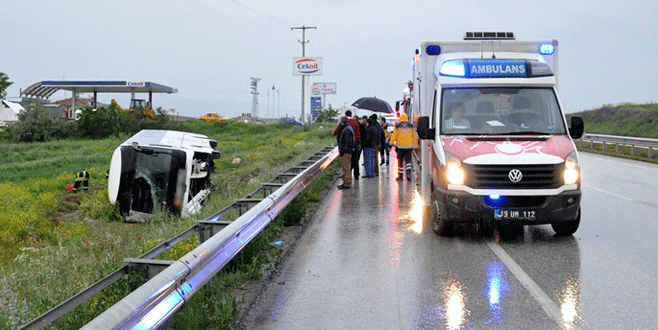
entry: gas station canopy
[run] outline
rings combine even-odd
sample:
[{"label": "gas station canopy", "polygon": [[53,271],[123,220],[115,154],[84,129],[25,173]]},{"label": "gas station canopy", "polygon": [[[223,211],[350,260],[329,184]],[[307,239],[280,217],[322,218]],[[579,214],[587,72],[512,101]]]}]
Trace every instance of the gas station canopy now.
[{"label": "gas station canopy", "polygon": [[64,90],[71,91],[75,93],[133,93],[149,93],[150,96],[153,93],[176,93],[178,89],[150,82],[116,81],[41,81],[31,85],[21,92],[21,96],[43,99],[48,99],[51,95],[60,90]]}]

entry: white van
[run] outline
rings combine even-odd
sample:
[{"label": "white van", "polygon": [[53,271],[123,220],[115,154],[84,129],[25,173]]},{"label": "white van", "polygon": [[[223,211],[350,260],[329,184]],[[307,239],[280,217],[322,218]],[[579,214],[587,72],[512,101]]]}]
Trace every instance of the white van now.
[{"label": "white van", "polygon": [[450,235],[455,223],[479,223],[485,225],[508,226],[550,224],[558,235],[570,235],[576,231],[580,222],[581,183],[578,153],[572,139],[580,139],[584,129],[582,118],[573,115],[569,128],[557,92],[557,40],[517,41],[510,32],[466,33],[465,41],[428,41],[422,43],[417,55],[412,103],[413,118],[417,118],[417,131],[421,141],[422,190],[435,231],[441,235]]}]

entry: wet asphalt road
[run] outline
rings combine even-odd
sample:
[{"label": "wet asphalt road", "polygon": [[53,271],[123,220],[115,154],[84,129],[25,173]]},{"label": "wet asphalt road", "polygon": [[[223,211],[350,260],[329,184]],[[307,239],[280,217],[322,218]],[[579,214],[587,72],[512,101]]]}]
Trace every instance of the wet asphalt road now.
[{"label": "wet asphalt road", "polygon": [[485,237],[468,227],[452,238],[438,237],[421,219],[421,202],[414,181],[394,181],[396,166],[383,169],[380,177],[355,181],[355,188],[348,190],[333,189],[321,204],[318,213],[257,303],[242,320],[239,328],[252,329],[643,329],[658,328],[658,165],[584,153],[580,153],[583,179],[582,215],[580,229],[571,237],[555,237],[550,225],[526,227],[516,240],[501,241],[496,233],[491,237]]}]

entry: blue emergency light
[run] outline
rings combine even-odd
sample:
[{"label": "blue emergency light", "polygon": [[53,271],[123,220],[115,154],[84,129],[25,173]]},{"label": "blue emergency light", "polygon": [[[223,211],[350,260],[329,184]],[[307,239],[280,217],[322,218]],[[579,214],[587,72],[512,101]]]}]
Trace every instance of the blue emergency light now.
[{"label": "blue emergency light", "polygon": [[486,205],[493,206],[497,206],[505,204],[505,199],[503,196],[495,194],[491,194],[493,195],[484,196],[484,200]]},{"label": "blue emergency light", "polygon": [[545,44],[541,44],[539,50],[540,54],[545,55],[551,55],[553,54],[555,50],[555,46],[551,43],[547,43]]},{"label": "blue emergency light", "polygon": [[460,60],[450,60],[443,63],[440,69],[440,74],[446,76],[465,77],[465,70],[464,61]]},{"label": "blue emergency light", "polygon": [[441,47],[438,45],[428,45],[426,48],[426,53],[429,55],[439,55],[441,52]]}]

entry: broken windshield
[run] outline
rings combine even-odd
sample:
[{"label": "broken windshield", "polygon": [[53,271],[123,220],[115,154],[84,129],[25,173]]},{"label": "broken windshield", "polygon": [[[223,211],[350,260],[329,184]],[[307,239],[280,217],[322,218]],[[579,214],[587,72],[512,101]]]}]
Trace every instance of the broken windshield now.
[{"label": "broken windshield", "polygon": [[508,134],[549,135],[560,135],[567,133],[553,88],[505,88],[443,88],[441,95],[441,134],[478,135],[487,135],[491,134],[500,135]]},{"label": "broken windshield", "polygon": [[180,183],[183,187],[177,187],[179,170],[185,170],[185,155],[182,151],[153,148],[147,148],[137,149],[125,146],[122,150],[122,173],[121,184],[123,193],[122,200],[122,213],[126,213],[130,210],[146,213],[153,213],[154,209],[159,207],[172,208],[175,194],[184,187],[184,181]]}]

